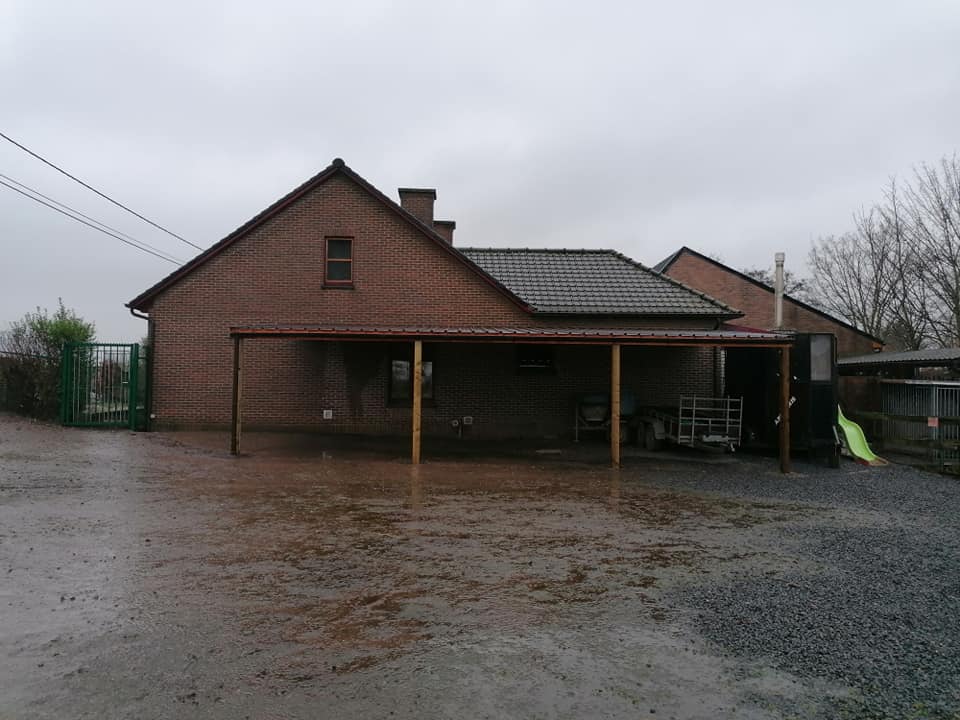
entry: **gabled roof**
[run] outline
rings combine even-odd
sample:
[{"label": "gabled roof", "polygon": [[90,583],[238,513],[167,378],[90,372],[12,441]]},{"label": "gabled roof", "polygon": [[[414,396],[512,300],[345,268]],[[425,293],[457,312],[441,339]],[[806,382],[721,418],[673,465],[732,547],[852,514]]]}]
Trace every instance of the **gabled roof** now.
[{"label": "gabled roof", "polygon": [[[756,286],[771,293],[775,292],[774,288],[750,276],[686,246],[684,246],[652,267],[656,273],[664,274],[683,254],[688,254],[725,271],[748,283]],[[820,316],[836,324],[853,331],[868,339],[879,344],[883,344],[883,340],[866,332],[847,322],[802,301],[788,294],[784,294],[784,298],[796,305],[810,312]]]},{"label": "gabled roof", "polygon": [[693,315],[729,318],[740,316],[738,311],[708,296],[665,276],[657,274],[639,263],[613,250],[587,249],[460,248],[462,253],[521,298],[537,313],[566,314],[602,314]]},{"label": "gabled roof", "polygon": [[329,166],[299,186],[209,248],[195,257],[126,304],[129,308],[142,310],[154,297],[227,248],[235,242],[267,221],[304,195],[336,175],[342,175],[350,180],[406,223],[420,232],[428,239],[516,304],[526,310],[531,310],[520,298],[454,248],[443,237],[381,192],[349,167],[340,158],[336,158]]},{"label": "gabled roof", "polygon": [[321,184],[338,175],[345,177],[451,257],[527,312],[554,314],[624,314],[686,316],[692,315],[728,319],[741,316],[740,312],[667,276],[658,274],[620,253],[610,250],[562,250],[455,248],[441,235],[385,195],[337,158],[325,169],[299,186],[209,248],[127,303],[127,307],[144,311],[155,297]]}]

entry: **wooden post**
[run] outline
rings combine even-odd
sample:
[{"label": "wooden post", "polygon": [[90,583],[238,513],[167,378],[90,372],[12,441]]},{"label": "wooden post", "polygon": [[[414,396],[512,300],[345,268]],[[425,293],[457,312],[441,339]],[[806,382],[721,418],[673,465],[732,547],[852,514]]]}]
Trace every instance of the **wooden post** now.
[{"label": "wooden post", "polygon": [[621,468],[621,453],[620,430],[621,406],[620,377],[621,357],[619,344],[612,344],[611,349],[611,380],[610,427],[611,459],[613,468]]},{"label": "wooden post", "polygon": [[242,389],[241,366],[241,354],[242,340],[241,336],[235,336],[234,341],[233,364],[232,400],[231,445],[231,454],[238,455],[240,451],[241,425],[241,399]]},{"label": "wooden post", "polygon": [[422,398],[422,341],[417,339],[414,343],[414,355],[412,371],[412,463],[418,465],[421,461],[421,420]]},{"label": "wooden post", "polygon": [[785,474],[791,472],[790,442],[790,390],[791,382],[790,359],[790,348],[784,346],[781,350],[780,367],[780,421],[779,434],[780,466],[781,472]]}]

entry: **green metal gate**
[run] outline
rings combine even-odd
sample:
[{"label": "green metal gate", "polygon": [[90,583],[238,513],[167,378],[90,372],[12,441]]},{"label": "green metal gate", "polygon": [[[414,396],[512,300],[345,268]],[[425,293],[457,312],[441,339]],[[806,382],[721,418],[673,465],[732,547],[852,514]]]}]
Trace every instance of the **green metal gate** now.
[{"label": "green metal gate", "polygon": [[131,429],[144,429],[146,422],[146,408],[147,388],[146,356],[138,344],[66,343],[62,351],[61,374],[61,421],[63,425],[90,427],[127,427]]}]

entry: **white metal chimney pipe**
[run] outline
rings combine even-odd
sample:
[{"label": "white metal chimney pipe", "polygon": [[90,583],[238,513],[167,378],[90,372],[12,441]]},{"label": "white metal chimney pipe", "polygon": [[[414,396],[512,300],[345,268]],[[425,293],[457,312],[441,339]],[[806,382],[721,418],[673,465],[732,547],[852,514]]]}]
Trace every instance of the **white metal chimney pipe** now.
[{"label": "white metal chimney pipe", "polygon": [[783,307],[784,285],[784,268],[785,254],[779,251],[775,256],[775,329],[780,330],[783,326]]}]

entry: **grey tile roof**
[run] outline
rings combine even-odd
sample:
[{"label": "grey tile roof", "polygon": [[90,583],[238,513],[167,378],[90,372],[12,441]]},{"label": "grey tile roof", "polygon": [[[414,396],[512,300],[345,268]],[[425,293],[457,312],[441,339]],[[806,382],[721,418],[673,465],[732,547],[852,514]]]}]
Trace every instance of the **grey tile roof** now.
[{"label": "grey tile roof", "polygon": [[941,365],[949,365],[960,360],[960,348],[936,348],[913,351],[895,352],[880,352],[838,359],[838,365],[843,366],[891,365],[896,364],[933,367]]},{"label": "grey tile roof", "polygon": [[458,248],[465,256],[540,313],[569,314],[618,314],[693,315],[723,317],[740,316],[739,312],[716,300],[657,273],[614,250],[579,249],[473,248]]}]

